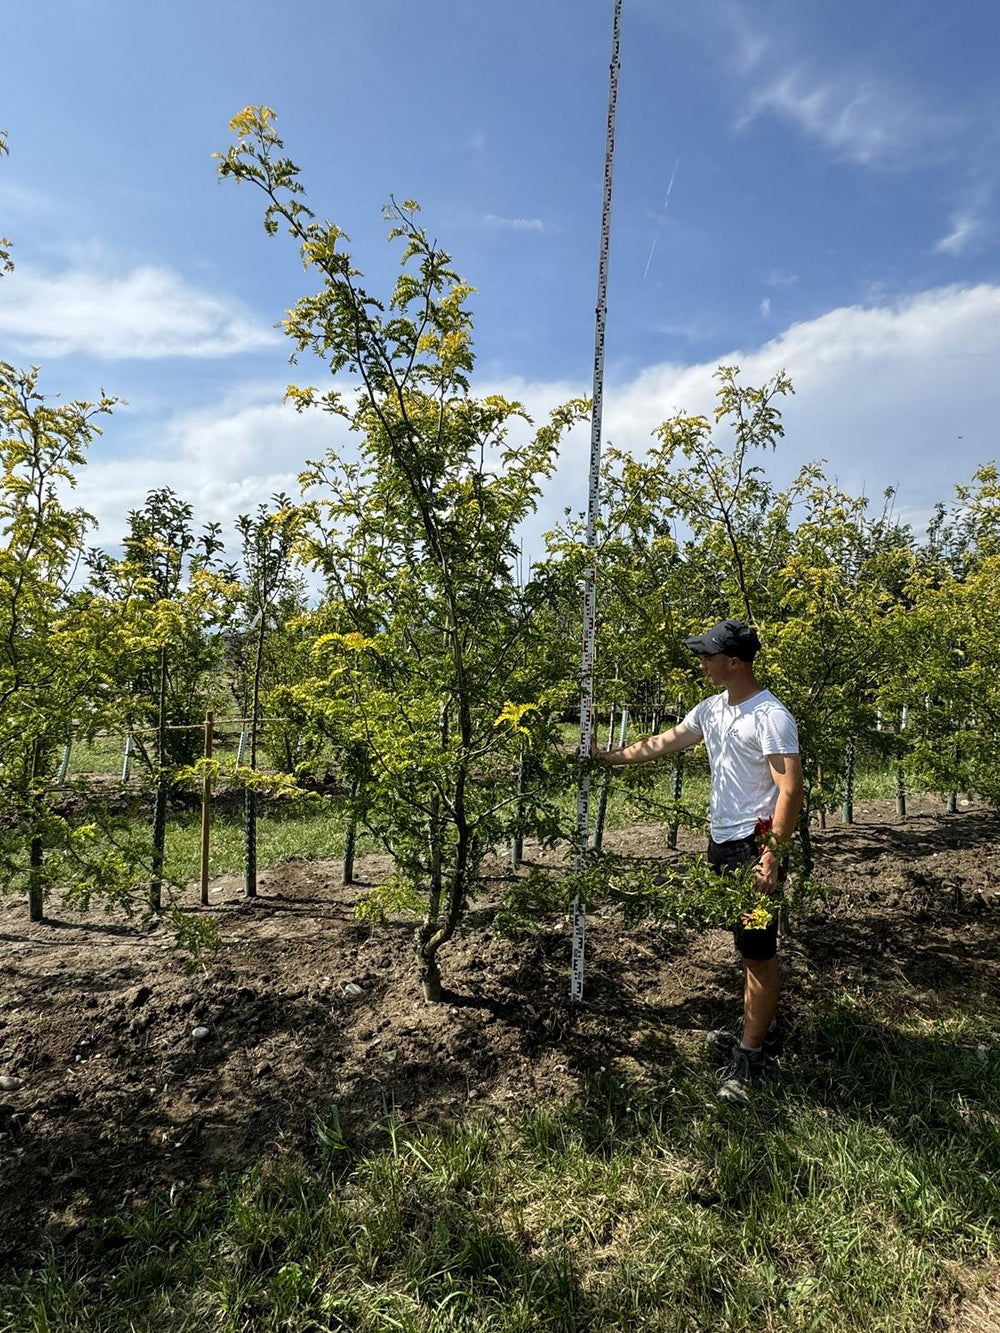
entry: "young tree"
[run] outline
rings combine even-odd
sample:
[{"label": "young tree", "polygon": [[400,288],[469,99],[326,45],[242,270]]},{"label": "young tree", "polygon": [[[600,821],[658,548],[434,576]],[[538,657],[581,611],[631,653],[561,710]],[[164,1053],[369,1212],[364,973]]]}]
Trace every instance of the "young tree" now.
[{"label": "young tree", "polygon": [[884,693],[893,712],[907,705],[905,752],[913,780],[939,792],[974,791],[995,805],[1000,799],[995,759],[996,741],[1000,726],[1000,696],[993,664],[996,617],[1000,614],[1000,476],[994,463],[979,467],[970,483],[957,486],[954,502],[937,506],[925,540],[916,550],[914,568],[904,590],[903,608],[895,623],[896,671]]},{"label": "young tree", "polygon": [[37,369],[22,372],[0,361],[0,704],[0,798],[7,815],[1,849],[9,871],[14,865],[26,827],[33,870],[29,877],[31,919],[41,919],[46,881],[41,860],[46,825],[51,825],[51,763],[54,749],[65,742],[76,722],[85,727],[87,715],[95,713],[101,698],[101,665],[94,651],[96,639],[85,612],[69,598],[69,588],[80,559],[89,516],[79,508],[68,507],[63,498],[85,461],[85,451],[99,430],[95,419],[112,411],[115,400],[102,394],[98,401],[54,404],[39,393]]},{"label": "young tree", "polygon": [[155,789],[149,898],[153,911],[161,906],[168,798],[177,769],[190,764],[201,751],[200,719],[210,705],[215,684],[213,672],[221,657],[221,631],[230,616],[237,589],[219,559],[223,546],[217,525],[209,524],[198,538],[193,530],[193,508],[166,487],[150,491],[142,508],[131,512],[120,559],[97,549],[89,552],[90,586],[97,604],[121,625],[120,654],[116,669],[121,695],[118,717],[129,735],[134,733]]},{"label": "young tree", "polygon": [[[283,667],[289,666],[280,651],[286,640],[285,622],[303,610],[303,582],[293,558],[299,515],[288,496],[280,492],[272,497],[273,511],[265,503],[258,506],[256,515],[239,515],[236,526],[241,545],[241,565],[239,584],[239,606],[247,627],[240,633],[229,636],[229,660],[233,672],[232,687],[249,735],[249,769],[256,771],[262,718],[261,709],[262,690],[285,684]],[[245,890],[247,897],[256,897],[256,792],[252,781],[244,787],[244,808],[246,839]],[[289,740],[289,729],[283,726],[278,733],[284,746],[286,770],[291,773],[295,763]]]},{"label": "young tree", "polygon": [[546,735],[545,660],[532,656],[537,590],[520,594],[514,574],[517,558],[516,529],[535,506],[541,477],[551,474],[560,433],[585,410],[578,402],[555,411],[549,424],[521,443],[524,410],[498,396],[476,399],[468,389],[473,357],[467,286],[417,222],[415,204],[389,205],[390,239],[402,242],[401,272],[387,303],[364,291],[339,227],[317,220],[304,202],[297,168],[283,153],[269,108],[248,108],[231,122],[237,140],[221,158],[220,174],[256,186],[265,194],[264,228],[273,236],[283,225],[299,244],[304,265],[319,281],[319,291],[295,303],[284,324],[297,349],[323,358],[334,375],[347,371],[358,378],[357,392],[290,388],[289,397],[300,409],[318,407],[344,419],[358,438],[358,461],[346,461],[332,451],[305,473],[307,550],[328,581],[342,627],[320,638],[314,647],[315,677],[297,689],[302,704],[321,716],[359,782],[359,816],[395,857],[397,898],[420,908],[415,948],[427,1000],[442,997],[439,950],[454,934],[477,887],[482,857],[508,830],[505,813],[517,802],[511,783],[522,737],[541,745]]}]

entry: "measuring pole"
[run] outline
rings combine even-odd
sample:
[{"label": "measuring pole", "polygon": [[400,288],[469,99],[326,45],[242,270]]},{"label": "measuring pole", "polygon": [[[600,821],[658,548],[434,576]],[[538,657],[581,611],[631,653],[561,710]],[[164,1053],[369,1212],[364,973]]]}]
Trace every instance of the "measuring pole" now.
[{"label": "measuring pole", "polygon": [[[615,0],[610,75],[599,269],[596,316],[589,493],[586,543],[589,555],[596,551],[596,531],[599,503],[604,357],[613,165],[619,66],[622,0]],[[596,568],[591,563],[583,575],[582,683],[580,715],[580,772],[578,794],[575,867],[582,870],[589,839],[590,777],[588,769],[593,735],[593,723],[596,613]],[[572,955],[570,989],[571,1004],[582,1000],[586,925],[585,907],[578,892],[574,900],[572,912]]]}]

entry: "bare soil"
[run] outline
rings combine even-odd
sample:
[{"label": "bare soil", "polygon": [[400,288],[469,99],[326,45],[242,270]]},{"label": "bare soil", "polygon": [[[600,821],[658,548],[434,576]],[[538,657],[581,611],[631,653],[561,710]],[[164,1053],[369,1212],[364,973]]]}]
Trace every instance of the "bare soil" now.
[{"label": "bare soil", "polygon": [[[498,940],[490,930],[493,906],[509,875],[501,861],[443,960],[448,999],[435,1007],[423,1003],[410,949],[412,924],[398,920],[374,931],[351,916],[356,897],[389,871],[385,856],[358,860],[359,886],[344,889],[334,862],[293,859],[262,874],[259,899],[249,902],[233,877],[212,883],[212,904],[223,946],[190,975],[171,946],[167,925],[146,932],[96,914],[29,924],[22,903],[0,906],[0,1076],[23,1081],[0,1095],[0,1267],[11,1270],[79,1237],[89,1222],[167,1190],[175,1197],[261,1157],[313,1151],[317,1124],[335,1103],[347,1138],[361,1142],[391,1109],[415,1123],[459,1119],[472,1104],[522,1105],[572,1096],[590,1071],[620,1066],[653,1082],[668,1058],[735,1013],[738,977],[731,937],[721,930],[694,937],[655,926],[624,929],[614,917],[597,914],[589,920],[585,1001],[571,1011],[567,1002],[570,941],[568,920],[553,915],[524,941]],[[810,1010],[843,981],[892,997],[902,1011],[951,1000],[995,1015],[1000,994],[998,814],[970,805],[949,816],[940,801],[925,799],[899,824],[891,801],[860,807],[850,828],[835,818],[814,835],[818,877],[835,892],[824,911],[795,920],[784,942],[786,1009],[804,1031]],[[661,828],[640,826],[606,835],[608,849],[670,858]],[[528,846],[527,861],[546,859]]]}]

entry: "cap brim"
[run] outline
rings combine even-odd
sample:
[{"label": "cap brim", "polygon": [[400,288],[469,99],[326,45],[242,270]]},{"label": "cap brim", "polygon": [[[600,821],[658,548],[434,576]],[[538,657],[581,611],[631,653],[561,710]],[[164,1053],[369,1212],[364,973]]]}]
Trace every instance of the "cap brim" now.
[{"label": "cap brim", "polygon": [[689,637],[685,641],[685,646],[694,653],[701,654],[714,655],[718,650],[710,645],[704,636]]}]

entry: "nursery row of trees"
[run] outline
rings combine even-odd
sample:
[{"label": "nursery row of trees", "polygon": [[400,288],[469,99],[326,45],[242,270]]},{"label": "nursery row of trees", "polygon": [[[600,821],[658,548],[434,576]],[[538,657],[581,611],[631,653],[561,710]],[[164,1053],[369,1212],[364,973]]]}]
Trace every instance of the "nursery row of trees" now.
[{"label": "nursery row of trees", "polygon": [[[75,894],[160,902],[166,801],[172,785],[200,777],[193,722],[211,708],[245,719],[251,744],[228,779],[244,787],[248,821],[261,786],[298,787],[333,761],[352,818],[391,851],[397,871],[381,902],[418,912],[415,949],[429,999],[440,994],[439,950],[457,928],[489,850],[514,835],[569,840],[573,819],[560,795],[576,780],[576,759],[563,742],[559,723],[579,700],[580,579],[586,561],[582,522],[569,511],[526,577],[519,568],[518,535],[553,471],[564,434],[589,411],[586,401],[563,403],[538,427],[515,401],[474,395],[470,290],[419,224],[414,203],[388,205],[389,239],[401,247],[400,275],[386,300],[367,292],[340,229],[313,214],[267,108],[248,108],[232,121],[234,141],[219,160],[220,175],[258,190],[267,234],[290,233],[312,286],[284,320],[295,351],[327,364],[334,388],[290,387],[296,409],[327,412],[347,423],[357,445],[306,465],[299,499],[281,496],[239,520],[235,535],[196,525],[191,505],[166,489],[152,492],[111,551],[90,548],[88,515],[72,505],[72,486],[113,399],[57,404],[42,394],[38,372],[0,363],[0,871],[8,885],[27,885],[36,908],[55,883]],[[605,450],[598,569],[598,700],[670,723],[678,697],[690,705],[703,689],[683,636],[731,614],[755,623],[764,644],[761,673],[800,721],[810,811],[837,799],[848,743],[863,736],[932,790],[971,790],[1000,799],[993,757],[1000,705],[992,654],[1000,612],[1000,476],[987,465],[916,535],[884,505],[843,493],[814,461],[784,488],[768,479],[767,458],[782,443],[781,400],[793,387],[784,373],[756,388],[742,383],[736,367],[721,367],[714,419],[677,415],[657,426],[647,454]],[[105,730],[134,734],[155,797],[152,839],[110,829],[97,804],[81,818],[67,814],[52,777],[65,739]],[[257,773],[259,742],[284,776]]]}]

